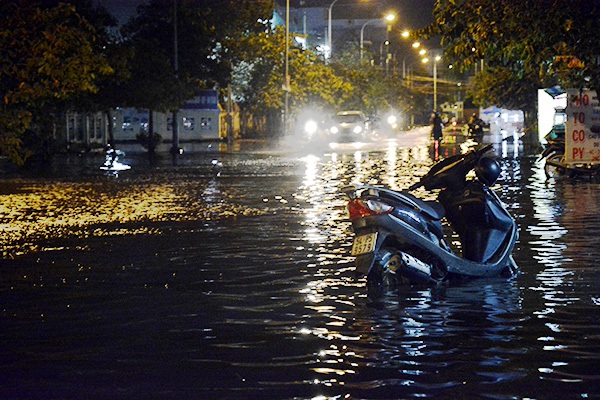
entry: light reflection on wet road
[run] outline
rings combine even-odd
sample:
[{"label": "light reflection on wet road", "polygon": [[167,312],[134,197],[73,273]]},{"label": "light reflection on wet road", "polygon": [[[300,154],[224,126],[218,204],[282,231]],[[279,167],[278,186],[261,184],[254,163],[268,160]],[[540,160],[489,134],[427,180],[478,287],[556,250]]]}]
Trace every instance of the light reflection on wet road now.
[{"label": "light reflection on wet road", "polygon": [[[514,280],[484,280],[453,287],[400,289],[380,299],[368,298],[364,280],[356,280],[348,254],[352,235],[339,188],[352,183],[384,184],[393,188],[406,188],[428,170],[435,155],[425,136],[414,135],[357,146],[349,144],[332,149],[303,147],[218,155],[223,166],[217,178],[210,163],[215,154],[186,156],[176,168],[166,161],[150,169],[142,158],[129,158],[132,168],[116,178],[102,175],[92,160],[76,162],[43,178],[5,177],[0,194],[0,221],[4,261],[0,273],[0,398],[389,398],[434,397],[533,398],[598,397],[600,277],[596,267],[600,230],[598,182],[545,179],[542,163],[507,146],[496,146],[503,165],[500,195],[515,216],[522,233],[514,256],[522,271]],[[441,157],[465,150],[465,143],[442,147]]]}]

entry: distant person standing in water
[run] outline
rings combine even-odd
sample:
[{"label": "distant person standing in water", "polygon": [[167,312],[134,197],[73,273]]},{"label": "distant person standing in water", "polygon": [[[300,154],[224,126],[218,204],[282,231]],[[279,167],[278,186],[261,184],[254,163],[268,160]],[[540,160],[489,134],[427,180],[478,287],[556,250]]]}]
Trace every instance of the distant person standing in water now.
[{"label": "distant person standing in water", "polygon": [[434,141],[438,141],[439,142],[442,138],[442,120],[438,113],[434,110],[431,117],[432,130],[432,134]]}]

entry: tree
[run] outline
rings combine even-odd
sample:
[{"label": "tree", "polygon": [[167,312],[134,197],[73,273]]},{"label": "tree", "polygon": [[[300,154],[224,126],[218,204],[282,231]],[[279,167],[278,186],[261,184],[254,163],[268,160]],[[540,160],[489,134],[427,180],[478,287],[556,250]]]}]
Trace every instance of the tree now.
[{"label": "tree", "polygon": [[0,90],[4,95],[0,117],[0,153],[7,155],[15,164],[23,164],[30,153],[22,147],[22,135],[31,125],[44,106],[49,103],[67,99],[79,93],[97,91],[94,80],[99,76],[113,72],[103,56],[93,52],[94,28],[77,13],[72,5],[61,3],[55,7],[43,8],[32,5],[25,1],[11,1],[0,4]]},{"label": "tree", "polygon": [[[140,6],[138,17],[128,23],[122,30],[125,39],[132,42],[141,56],[146,59],[151,56],[153,61],[157,58],[159,64],[165,64],[165,60],[171,61],[170,72],[177,75],[187,88],[191,85],[212,87],[216,86],[224,87],[230,82],[232,66],[239,60],[239,41],[250,34],[264,31],[272,15],[275,3],[271,0],[153,0],[149,4]],[[177,15],[177,71],[175,71],[174,48],[174,15]],[[188,92],[176,97],[187,101]],[[169,80],[165,73],[158,76]],[[177,4],[176,14],[172,7]]]},{"label": "tree", "polygon": [[[112,121],[112,109],[117,105],[122,105],[127,97],[128,92],[125,87],[126,82],[131,78],[130,64],[133,54],[132,49],[122,41],[117,29],[118,24],[116,19],[102,6],[96,6],[89,0],[46,0],[45,3],[65,1],[76,7],[76,11],[80,15],[94,27],[95,33],[95,39],[92,43],[95,53],[103,55],[112,69],[113,73],[96,77],[95,82],[98,90],[92,93],[88,92],[83,92],[66,103],[61,111],[95,112],[100,111],[104,112],[107,121]],[[107,123],[109,146],[114,147],[113,123]]]},{"label": "tree", "polygon": [[[264,31],[273,11],[274,5],[273,0],[153,0],[148,4],[140,6],[138,17],[129,22],[122,30],[125,40],[130,44],[134,54],[131,64],[132,78],[129,82],[127,92],[131,94],[126,105],[149,109],[151,117],[153,111],[176,111],[199,90],[205,88],[223,88],[230,82],[232,66],[239,60],[239,41],[255,32]],[[177,23],[177,58],[175,61],[175,15]],[[152,139],[152,125],[148,137]]]},{"label": "tree", "polygon": [[343,107],[347,109],[355,109],[362,110],[371,115],[376,115],[391,110],[402,111],[410,108],[410,104],[411,94],[407,87],[403,86],[403,81],[393,74],[388,77],[383,69],[374,67],[368,64],[354,63],[334,63],[333,67],[336,73],[352,86],[352,90],[348,94],[344,100]]},{"label": "tree", "polygon": [[[276,29],[246,37],[241,43],[240,49],[244,49],[240,54],[243,60],[234,71],[234,91],[243,110],[258,119],[265,119],[268,131],[275,133],[282,132],[279,125],[281,112],[284,107],[285,92],[283,87],[285,71],[285,47],[286,43],[285,32],[281,26]],[[290,82],[289,103],[290,115],[298,114],[304,108],[319,109],[338,108],[344,101],[352,89],[351,85],[336,74],[333,69],[325,64],[314,52],[289,45],[289,68]]]},{"label": "tree", "polygon": [[600,88],[600,73],[596,59],[600,54],[600,43],[595,39],[600,13],[600,2],[596,0],[482,0],[475,1],[460,0],[439,0],[434,9],[435,21],[433,25],[419,32],[423,36],[439,35],[447,56],[461,69],[472,68],[483,60],[484,68],[479,71],[472,93],[476,104],[481,106],[496,105],[524,110],[530,121],[535,114],[537,89],[557,85],[565,87],[585,87]]}]

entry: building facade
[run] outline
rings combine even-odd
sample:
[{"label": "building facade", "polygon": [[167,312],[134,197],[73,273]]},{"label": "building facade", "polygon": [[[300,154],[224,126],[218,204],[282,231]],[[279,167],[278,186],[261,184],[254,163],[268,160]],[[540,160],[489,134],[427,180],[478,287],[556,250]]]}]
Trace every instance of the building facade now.
[{"label": "building facade", "polygon": [[[338,54],[342,52],[354,51],[357,57],[360,45],[361,29],[363,33],[363,43],[365,51],[371,54],[379,55],[381,46],[387,39],[387,26],[383,19],[384,12],[371,4],[360,2],[350,2],[336,1],[331,10],[331,49],[328,42],[329,18],[329,6],[323,6],[322,2],[314,0],[290,1],[290,9],[289,30],[294,40],[301,45],[313,50],[327,58],[331,57],[331,53]],[[272,24],[285,26],[286,9],[284,0],[278,0],[279,7],[276,11]]]},{"label": "building facade", "polygon": [[[239,131],[239,113],[232,110],[231,114],[224,111],[218,100],[218,92],[214,90],[200,92],[196,97],[187,102],[177,113],[179,146],[186,150],[193,150],[207,143],[223,141],[227,139],[228,135],[236,135]],[[58,140],[65,143],[66,149],[73,151],[86,151],[105,148],[110,141],[108,128],[109,116],[103,112],[94,113],[67,113],[65,117],[64,128],[58,130]],[[139,137],[148,134],[150,122],[149,110],[145,109],[125,108],[117,108],[110,111],[115,147],[129,151],[144,150]],[[172,123],[173,113],[153,112],[154,133],[161,136],[156,151],[167,151],[171,148],[173,136]]]}]

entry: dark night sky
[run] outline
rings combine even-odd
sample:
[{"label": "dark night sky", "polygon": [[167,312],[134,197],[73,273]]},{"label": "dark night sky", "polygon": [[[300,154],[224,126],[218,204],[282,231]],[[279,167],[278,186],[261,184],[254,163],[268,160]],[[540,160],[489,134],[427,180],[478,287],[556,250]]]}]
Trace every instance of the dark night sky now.
[{"label": "dark night sky", "polygon": [[141,4],[145,2],[145,0],[94,0],[94,3],[97,4],[102,5],[122,24],[128,21],[132,17],[136,15],[137,11],[137,7]]},{"label": "dark night sky", "polygon": [[[416,29],[424,27],[433,21],[432,12],[436,0],[338,0],[335,4],[333,10],[333,17],[335,18],[346,11],[353,9],[358,10],[363,10],[370,13],[369,18],[375,18],[379,15],[389,10],[393,10],[397,12],[399,17],[399,22],[411,29]],[[290,0],[290,6],[295,7],[299,7],[302,1],[308,7],[323,7],[328,9],[333,0]],[[277,0],[279,4],[285,5],[285,0]]]},{"label": "dark night sky", "polygon": [[[340,14],[353,5],[359,4],[376,14],[392,9],[398,12],[400,23],[411,29],[417,29],[425,26],[432,22],[432,11],[436,0],[338,0],[334,6],[335,13]],[[96,3],[104,5],[122,24],[136,14],[137,6],[145,2],[145,0],[95,0]],[[295,0],[290,0],[290,7],[299,7],[301,1],[308,7],[323,7],[328,8],[333,0]],[[285,0],[278,0],[279,4],[285,5]]]}]

